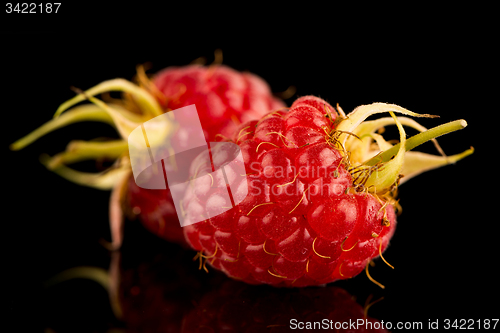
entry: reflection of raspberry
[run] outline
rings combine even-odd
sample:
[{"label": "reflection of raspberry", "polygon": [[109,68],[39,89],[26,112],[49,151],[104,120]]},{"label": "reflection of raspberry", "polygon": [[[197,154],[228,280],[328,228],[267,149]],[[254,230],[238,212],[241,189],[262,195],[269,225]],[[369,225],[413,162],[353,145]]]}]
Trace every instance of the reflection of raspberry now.
[{"label": "reflection of raspberry", "polygon": [[[192,301],[198,299],[200,291],[203,287],[193,272],[179,264],[177,260],[172,260],[171,255],[159,254],[154,259],[146,261],[143,256],[140,264],[133,267],[120,267],[120,279],[116,282],[119,287],[117,291],[118,300],[122,314],[121,316],[127,327],[127,332],[179,332],[182,324],[181,319],[192,307]],[[174,254],[177,249],[167,246]],[[176,253],[178,259],[183,257],[182,253]],[[125,255],[125,261],[129,259]]]},{"label": "reflection of raspberry", "polygon": [[[194,267],[185,263],[189,258],[190,254],[171,244],[162,244],[161,250],[136,242],[133,246],[125,247],[119,270],[115,267],[120,273],[119,281],[114,281],[111,285],[118,287],[116,292],[122,313],[122,318],[127,332],[180,332],[184,333],[205,332],[288,332],[293,319],[302,322],[322,321],[334,326],[332,331],[349,331],[347,326],[341,327],[341,323],[366,319],[367,324],[358,327],[361,333],[366,327],[368,332],[385,332],[378,320],[366,316],[368,307],[362,308],[348,292],[338,287],[328,286],[321,288],[279,289],[268,286],[253,286],[227,278],[222,274],[205,274]],[[116,267],[118,262],[112,262]]]},{"label": "reflection of raspberry", "polygon": [[[267,83],[257,76],[250,73],[241,73],[223,65],[215,65],[207,67],[196,65],[181,67],[169,67],[158,73],[152,82],[167,99],[159,99],[164,109],[173,110],[192,104],[196,105],[201,124],[204,130],[207,142],[215,141],[217,133],[226,136],[234,132],[237,122],[243,122],[260,117],[266,112],[285,106],[281,101],[273,97]],[[173,203],[170,190],[146,190],[138,187],[131,176],[128,183],[128,193],[125,206],[134,213],[138,214],[145,227],[162,238],[179,243],[185,244],[184,238]],[[182,128],[174,135],[173,142],[182,142],[182,137],[189,134],[189,129]]]},{"label": "reflection of raspberry", "polygon": [[[233,195],[240,204],[223,214],[210,219],[184,228],[185,235],[192,247],[200,252],[200,259],[204,258],[214,267],[235,278],[254,284],[262,283],[285,286],[301,286],[322,284],[336,280],[349,278],[360,273],[371,259],[378,256],[387,246],[396,226],[393,204],[365,191],[357,191],[348,167],[346,152],[341,150],[331,135],[335,129],[337,115],[334,108],[319,98],[307,96],[295,101],[289,112],[279,111],[269,113],[260,120],[243,124],[234,133],[232,139],[240,146],[248,175],[239,186],[235,184],[230,187],[242,189],[247,184],[249,194],[243,198],[238,189]],[[196,185],[189,188],[185,198],[184,206],[188,212],[189,207],[203,205],[208,212],[222,206],[231,206],[231,202],[223,202],[216,189],[199,196]],[[198,170],[199,166],[193,165],[191,170]]]},{"label": "reflection of raspberry", "polygon": [[297,330],[331,330],[337,332],[351,332],[354,326],[348,326],[349,322],[354,323],[363,321],[363,325],[355,326],[357,332],[387,332],[382,323],[375,319],[366,316],[362,307],[344,290],[338,287],[314,288],[307,288],[298,290],[280,289],[270,290],[264,287],[248,286],[236,281],[226,281],[221,287],[203,296],[196,308],[184,317],[182,333],[201,332],[287,332]]}]

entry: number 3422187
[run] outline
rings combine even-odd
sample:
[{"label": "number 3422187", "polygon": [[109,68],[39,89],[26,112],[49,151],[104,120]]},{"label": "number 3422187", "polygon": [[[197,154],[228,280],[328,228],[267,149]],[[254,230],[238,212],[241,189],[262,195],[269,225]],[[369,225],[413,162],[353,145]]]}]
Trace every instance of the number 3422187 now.
[{"label": "number 3422187", "polygon": [[444,329],[484,329],[488,330],[491,329],[495,329],[499,319],[485,319],[481,320],[481,319],[476,320],[472,319],[456,319],[453,321],[449,319],[444,319]]},{"label": "number 3422187", "polygon": [[61,4],[62,3],[6,3],[6,13],[10,14],[11,13],[35,14],[45,13],[49,14],[53,13],[57,13]]}]

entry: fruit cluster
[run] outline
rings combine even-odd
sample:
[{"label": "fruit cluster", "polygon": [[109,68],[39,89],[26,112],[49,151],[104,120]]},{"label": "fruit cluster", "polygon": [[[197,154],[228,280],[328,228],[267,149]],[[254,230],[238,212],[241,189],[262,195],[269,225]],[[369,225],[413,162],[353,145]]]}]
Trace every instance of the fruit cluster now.
[{"label": "fruit cluster", "polygon": [[[113,141],[72,141],[66,151],[43,161],[49,169],[80,185],[113,190],[110,202],[110,220],[114,250],[122,244],[124,212],[133,218],[138,217],[149,230],[161,237],[198,250],[199,267],[207,270],[207,263],[234,278],[253,284],[295,287],[323,284],[352,277],[366,268],[372,259],[382,255],[396,229],[397,186],[423,172],[457,161],[473,153],[473,148],[456,155],[446,157],[435,140],[438,136],[466,127],[466,120],[457,120],[428,130],[408,117],[396,117],[394,113],[418,117],[433,117],[415,113],[393,104],[377,103],[360,106],[347,115],[338,106],[334,108],[324,100],[313,96],[299,97],[288,110],[283,102],[273,97],[267,84],[255,75],[238,72],[221,65],[203,66],[193,65],[179,68],[167,68],[150,81],[139,67],[137,84],[120,79],[103,82],[60,105],[55,118],[12,145],[11,149],[20,149],[53,130],[80,121],[89,120],[105,122],[115,126],[121,138]],[[181,211],[175,211],[170,190],[149,190],[138,187],[132,176],[127,143],[128,135],[141,124],[164,113],[191,104],[196,105],[207,142],[219,140],[236,144],[242,154],[245,174],[240,174],[231,164],[233,153],[221,143],[221,154],[212,155],[225,170],[224,177],[211,177],[215,162],[199,159],[181,166],[190,170],[192,181],[185,189]],[[107,159],[116,160],[112,167],[98,174],[84,173],[71,169],[66,165],[87,159]],[[385,140],[380,130],[389,125],[396,125],[400,135],[399,143],[394,145]],[[434,142],[442,156],[409,151],[429,139]],[[182,139],[191,135],[190,128],[168,129],[170,141],[182,145]],[[110,91],[123,91],[123,99],[106,103],[93,96]],[[421,133],[407,139],[403,126],[413,127]],[[367,116],[389,112],[392,116],[368,121]],[[211,217],[195,224],[195,218],[206,213]],[[189,222],[186,227],[179,227],[179,214]],[[93,104],[76,105],[86,99]],[[222,195],[221,189],[230,192],[230,197]]]}]

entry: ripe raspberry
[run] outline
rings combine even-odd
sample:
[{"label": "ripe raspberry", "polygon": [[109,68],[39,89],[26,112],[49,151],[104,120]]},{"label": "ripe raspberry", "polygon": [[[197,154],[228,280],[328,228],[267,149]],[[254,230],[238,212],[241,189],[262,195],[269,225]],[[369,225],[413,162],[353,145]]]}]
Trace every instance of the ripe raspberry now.
[{"label": "ripe raspberry", "polygon": [[214,139],[215,135],[220,134],[227,137],[233,133],[238,123],[246,122],[254,119],[258,119],[271,110],[284,107],[284,103],[273,96],[267,83],[256,75],[248,72],[239,72],[224,65],[215,65],[208,67],[197,65],[191,65],[182,67],[169,67],[157,73],[153,80],[156,87],[166,96],[166,100],[161,100],[163,109],[175,110],[187,105],[195,104],[199,115],[202,126],[207,132],[206,141]]},{"label": "ripe raspberry", "polygon": [[[232,193],[234,201],[240,203],[221,215],[184,227],[185,236],[192,248],[199,251],[200,267],[206,267],[206,262],[230,276],[251,284],[267,284],[290,287],[322,284],[355,276],[386,249],[396,227],[396,189],[400,176],[410,170],[410,176],[429,169],[429,155],[406,152],[408,161],[419,161],[418,168],[411,164],[402,169],[406,140],[401,123],[422,130],[426,130],[408,118],[397,119],[391,111],[417,116],[421,116],[397,106],[378,103],[368,106],[361,106],[347,117],[340,117],[336,110],[324,100],[311,96],[296,99],[288,112],[280,111],[271,112],[259,120],[242,124],[233,134],[232,141],[240,146],[247,174],[229,181],[231,189],[239,189]],[[194,212],[190,207],[202,207],[209,213],[232,204],[220,196],[221,188],[214,187],[200,194],[195,186],[189,187],[183,202],[187,221]],[[390,149],[391,145],[375,132],[381,127],[395,123],[400,131],[401,144]],[[393,118],[362,122],[368,115],[389,110]],[[414,145],[434,138],[431,130],[407,140]],[[472,153],[467,151],[461,154],[448,157],[431,157],[440,161],[440,166]],[[204,174],[195,162],[191,167],[191,175],[195,177]],[[229,164],[225,166],[226,173],[234,172]],[[464,121],[457,121],[460,128],[464,126]],[[388,151],[369,159],[382,150]],[[248,189],[248,196],[243,190],[246,184]]]},{"label": "ripe raspberry", "polygon": [[[82,120],[93,120],[107,122],[116,126],[123,140],[107,142],[71,142],[67,151],[45,161],[46,166],[66,178],[78,184],[105,189],[114,189],[110,205],[110,217],[114,249],[121,244],[122,234],[121,222],[123,209],[132,218],[139,217],[145,227],[162,238],[186,245],[182,229],[179,224],[169,189],[163,190],[146,190],[137,186],[132,176],[127,155],[127,140],[129,132],[144,122],[169,110],[173,110],[195,103],[207,142],[214,141],[217,134],[228,135],[235,130],[236,124],[260,117],[270,110],[284,107],[283,102],[273,97],[267,83],[257,76],[246,72],[241,73],[222,65],[213,65],[206,67],[199,65],[190,65],[182,67],[170,67],[160,71],[150,82],[142,68],[138,69],[139,86],[121,79],[103,82],[61,105],[56,114],[58,117],[12,145],[12,149],[21,149],[43,135],[57,128]],[[117,160],[114,166],[101,174],[88,174],[69,169],[65,165],[88,158]],[[91,96],[114,90],[127,92],[122,101],[114,100],[108,105]],[[191,135],[190,128],[181,128],[174,133],[172,141],[182,145],[185,137]],[[96,105],[82,105],[63,112],[84,99],[88,99]]]},{"label": "ripe raspberry", "polygon": [[[217,133],[226,136],[235,131],[236,123],[244,122],[258,118],[271,110],[284,107],[284,103],[273,97],[267,83],[257,76],[248,72],[240,73],[226,66],[219,66],[204,67],[197,64],[183,67],[169,67],[158,73],[154,78],[153,83],[165,98],[160,98],[163,109],[168,110],[173,110],[195,103],[207,142],[215,141]],[[163,190],[149,190],[138,187],[131,176],[128,182],[128,190],[124,205],[139,215],[141,221],[148,230],[167,240],[185,244],[182,228],[180,226],[169,189]],[[189,132],[189,128],[182,128],[182,133],[176,132],[171,142],[182,142],[182,136]]]}]

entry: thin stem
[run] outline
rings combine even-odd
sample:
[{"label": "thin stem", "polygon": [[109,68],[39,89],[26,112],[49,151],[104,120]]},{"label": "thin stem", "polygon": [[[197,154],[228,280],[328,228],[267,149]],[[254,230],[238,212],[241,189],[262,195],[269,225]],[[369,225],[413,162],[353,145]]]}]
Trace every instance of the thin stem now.
[{"label": "thin stem", "polygon": [[163,112],[158,103],[151,94],[144,89],[130,82],[123,79],[116,79],[105,81],[91,88],[60,105],[54,116],[55,119],[70,107],[85,100],[90,96],[94,96],[100,93],[112,91],[121,91],[129,93],[136,97],[139,104],[144,107],[144,111],[149,113],[154,116],[161,115]]},{"label": "thin stem", "polygon": [[95,105],[82,105],[76,107],[57,118],[51,120],[29,134],[13,143],[10,147],[11,150],[18,150],[22,149],[43,136],[55,130],[76,122],[87,121],[98,121],[113,124],[113,118],[105,111]]},{"label": "thin stem", "polygon": [[[466,121],[462,119],[454,121],[440,125],[426,131],[418,134],[406,140],[405,149],[407,152],[418,146],[426,142],[442,135],[462,129],[466,127],[467,125]],[[390,160],[398,151],[401,144],[397,144],[391,148],[372,158],[364,163],[363,164],[368,166],[372,166],[380,162],[384,163]]]},{"label": "thin stem", "polygon": [[60,153],[53,157],[47,165],[48,168],[52,170],[62,164],[69,164],[81,161],[93,159],[106,158],[110,160],[118,159],[128,148],[128,143],[123,140],[114,140],[112,141],[103,142],[91,141],[72,141],[65,152]]}]

